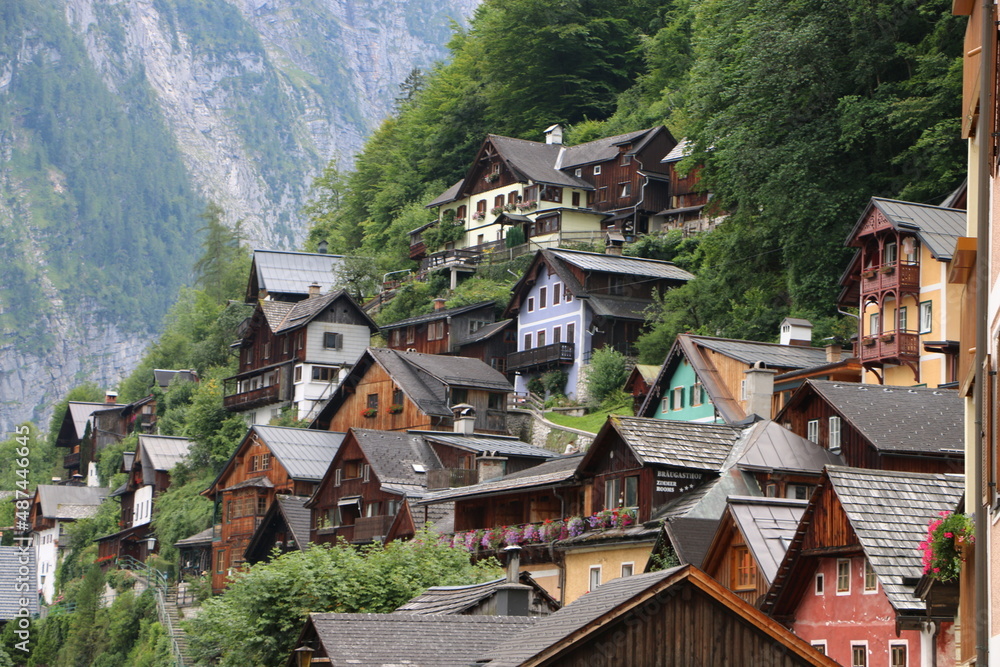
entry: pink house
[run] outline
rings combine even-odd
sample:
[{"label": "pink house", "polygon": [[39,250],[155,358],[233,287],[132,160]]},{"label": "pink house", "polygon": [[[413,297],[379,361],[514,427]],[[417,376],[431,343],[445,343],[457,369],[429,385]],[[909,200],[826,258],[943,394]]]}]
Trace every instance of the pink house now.
[{"label": "pink house", "polygon": [[955,629],[953,616],[936,617],[914,592],[924,572],[918,544],[925,538],[928,522],[944,511],[954,511],[963,493],[963,481],[960,475],[906,473],[828,466],[806,509],[762,607],[764,611],[842,665],[853,667],[883,666],[900,667],[955,664]]}]

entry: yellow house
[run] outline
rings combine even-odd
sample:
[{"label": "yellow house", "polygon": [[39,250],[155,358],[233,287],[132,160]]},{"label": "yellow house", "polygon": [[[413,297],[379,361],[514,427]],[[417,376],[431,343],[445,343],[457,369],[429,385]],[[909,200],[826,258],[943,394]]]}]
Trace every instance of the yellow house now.
[{"label": "yellow house", "polygon": [[948,278],[958,238],[965,234],[966,214],[965,210],[878,198],[873,198],[847,239],[847,245],[859,249],[841,281],[844,287],[839,302],[840,307],[853,306],[859,309],[858,338],[855,350],[864,370],[863,382],[891,385],[957,386],[962,286],[949,283]]}]

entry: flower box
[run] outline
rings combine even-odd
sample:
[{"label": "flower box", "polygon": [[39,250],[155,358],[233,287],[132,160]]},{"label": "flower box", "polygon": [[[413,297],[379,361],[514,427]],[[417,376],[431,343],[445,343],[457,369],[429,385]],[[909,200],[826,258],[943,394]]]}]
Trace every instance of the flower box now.
[{"label": "flower box", "polygon": [[499,180],[499,173],[494,172],[494,173],[487,174],[484,178],[484,181],[488,183],[493,183]]},{"label": "flower box", "polygon": [[504,212],[504,208],[502,206],[498,206],[491,209],[490,213],[495,216],[499,215]]},{"label": "flower box", "polygon": [[363,417],[368,418],[374,418],[377,414],[377,408],[366,408],[361,413]]},{"label": "flower box", "polygon": [[861,273],[861,277],[864,279],[870,279],[874,277],[876,272],[872,269],[868,270],[866,270]]},{"label": "flower box", "polygon": [[389,406],[388,413],[393,415],[403,413],[403,406],[399,404],[394,404]]},{"label": "flower box", "polygon": [[484,211],[475,211],[471,216],[473,221],[480,221],[484,220],[486,215]]},{"label": "flower box", "polygon": [[862,341],[862,345],[865,347],[870,347],[874,346],[876,342],[876,338],[867,338]]},{"label": "flower box", "polygon": [[891,275],[895,270],[895,266],[883,266],[878,270],[880,274],[887,275]]}]

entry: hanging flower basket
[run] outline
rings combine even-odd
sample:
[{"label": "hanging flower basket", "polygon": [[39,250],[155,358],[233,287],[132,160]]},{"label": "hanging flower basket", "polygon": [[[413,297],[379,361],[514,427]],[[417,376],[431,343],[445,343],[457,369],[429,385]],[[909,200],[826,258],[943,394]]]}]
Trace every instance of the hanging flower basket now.
[{"label": "hanging flower basket", "polygon": [[975,540],[974,524],[972,518],[964,514],[958,513],[940,512],[941,518],[932,520],[928,525],[927,538],[918,545],[922,555],[925,574],[936,580],[944,582],[951,581],[958,577],[965,559],[963,549],[966,544],[973,544]]}]

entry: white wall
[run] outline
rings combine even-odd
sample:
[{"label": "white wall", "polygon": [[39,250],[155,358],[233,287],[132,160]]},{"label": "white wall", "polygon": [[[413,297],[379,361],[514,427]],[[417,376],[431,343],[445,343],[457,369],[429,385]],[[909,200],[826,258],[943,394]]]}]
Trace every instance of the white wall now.
[{"label": "white wall", "polygon": [[153,485],[144,485],[136,490],[134,495],[133,514],[133,526],[148,524],[151,519],[153,489]]},{"label": "white wall", "polygon": [[59,521],[54,528],[32,533],[36,555],[38,587],[42,592],[46,601],[51,603],[54,596],[55,573],[58,562],[58,549],[57,542],[59,534]]}]

